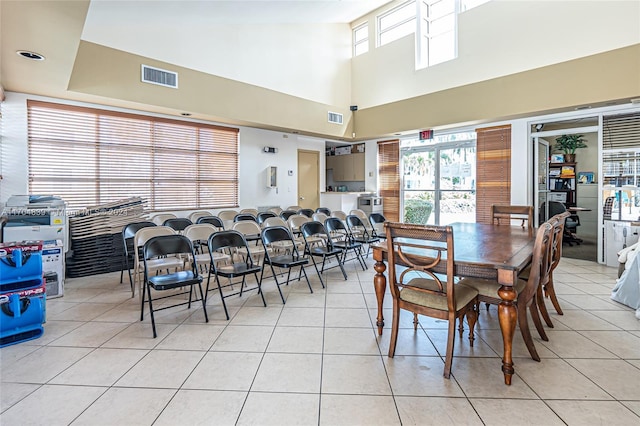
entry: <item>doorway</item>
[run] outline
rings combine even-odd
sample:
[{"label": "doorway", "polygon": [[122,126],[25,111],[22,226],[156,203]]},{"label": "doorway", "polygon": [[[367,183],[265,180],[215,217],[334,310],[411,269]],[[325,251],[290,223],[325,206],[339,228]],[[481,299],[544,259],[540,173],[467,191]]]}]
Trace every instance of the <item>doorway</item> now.
[{"label": "doorway", "polygon": [[[597,117],[582,117],[568,120],[531,124],[530,133],[534,156],[533,176],[535,220],[538,225],[549,218],[548,204],[555,202],[564,204],[567,209],[575,208],[580,211],[574,212],[580,225],[576,228],[575,233],[583,242],[563,245],[563,257],[593,261],[597,261],[599,232],[598,213],[600,206],[597,180],[599,144],[599,129]],[[574,162],[565,162],[561,152],[554,149],[558,137],[563,135],[582,135],[586,142],[587,147],[578,150]],[[591,176],[590,180],[580,178],[584,176]]]},{"label": "doorway", "polygon": [[308,150],[298,150],[298,199],[297,204],[304,208],[315,209],[319,207],[319,182],[320,178],[319,171],[319,152]]}]

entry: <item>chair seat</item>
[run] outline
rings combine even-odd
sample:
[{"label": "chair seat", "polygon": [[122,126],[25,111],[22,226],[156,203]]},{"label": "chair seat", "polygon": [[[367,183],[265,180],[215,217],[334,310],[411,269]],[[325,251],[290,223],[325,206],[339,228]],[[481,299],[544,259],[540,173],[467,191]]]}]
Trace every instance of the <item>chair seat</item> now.
[{"label": "chair seat", "polygon": [[348,242],[350,241],[334,241],[333,243],[334,247],[346,250],[351,250],[362,246],[362,243],[354,241]]},{"label": "chair seat", "polygon": [[217,275],[223,276],[227,278],[233,278],[239,276],[250,274],[258,273],[262,270],[262,266],[257,266],[249,267],[246,263],[242,262],[243,263],[236,263],[229,265],[222,265],[217,268]]},{"label": "chair seat", "polygon": [[265,260],[265,263],[270,264],[274,266],[285,268],[289,268],[297,266],[304,265],[308,264],[309,260],[306,258],[298,256],[294,256],[290,254],[285,255],[273,256]]},{"label": "chair seat", "polygon": [[329,249],[325,246],[313,246],[315,247],[310,247],[309,250],[310,254],[316,256],[332,256],[337,254],[341,254],[343,250],[341,249],[335,249],[331,250]]},{"label": "chair seat", "polygon": [[181,271],[173,273],[149,277],[148,280],[149,284],[156,290],[166,290],[180,287],[200,284],[204,280],[199,276],[195,276],[192,271]]},{"label": "chair seat", "polygon": [[[464,278],[459,283],[459,285],[464,285],[477,290],[478,294],[481,296],[499,299],[501,298],[497,293],[501,286],[498,282],[494,280],[475,278]],[[514,287],[517,293],[519,293],[523,291],[526,285],[527,281],[523,279],[518,279],[518,280]]]},{"label": "chair seat", "polygon": [[[202,253],[195,256],[197,264],[202,265],[208,265],[211,260],[209,253]],[[218,252],[213,252],[213,258],[214,262],[231,260],[231,257],[229,255]]]},{"label": "chair seat", "polygon": [[[440,310],[448,311],[447,298],[440,295],[425,293],[405,287],[400,290],[400,298],[405,301],[418,305]],[[468,287],[463,284],[456,284],[455,289],[456,312],[464,307],[478,295],[478,291],[474,288]],[[413,278],[407,285],[435,291],[439,291],[437,283],[433,280],[422,278]]]}]

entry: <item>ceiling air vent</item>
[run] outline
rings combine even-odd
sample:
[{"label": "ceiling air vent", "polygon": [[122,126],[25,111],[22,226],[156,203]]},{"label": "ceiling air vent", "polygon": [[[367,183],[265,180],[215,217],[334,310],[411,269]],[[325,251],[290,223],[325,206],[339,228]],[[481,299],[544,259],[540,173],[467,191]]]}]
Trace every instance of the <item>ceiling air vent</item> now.
[{"label": "ceiling air vent", "polygon": [[178,88],[178,74],[174,72],[148,66],[143,64],[142,67],[142,81],[148,83],[174,88]]},{"label": "ceiling air vent", "polygon": [[336,124],[343,124],[343,115],[339,113],[332,112],[328,112],[328,122]]}]

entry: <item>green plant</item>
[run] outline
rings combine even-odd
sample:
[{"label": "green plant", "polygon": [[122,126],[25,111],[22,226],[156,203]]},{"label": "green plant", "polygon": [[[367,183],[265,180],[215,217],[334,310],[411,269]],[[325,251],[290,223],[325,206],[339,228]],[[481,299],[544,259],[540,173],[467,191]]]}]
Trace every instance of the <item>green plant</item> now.
[{"label": "green plant", "polygon": [[426,200],[422,199],[407,199],[404,204],[405,209],[404,222],[406,223],[426,225],[433,208],[433,205],[431,201]]},{"label": "green plant", "polygon": [[571,135],[563,135],[557,138],[556,139],[556,144],[554,148],[559,151],[562,151],[566,154],[575,154],[576,149],[581,148],[585,148],[588,146],[583,142],[587,142],[583,137],[584,135],[573,134]]}]

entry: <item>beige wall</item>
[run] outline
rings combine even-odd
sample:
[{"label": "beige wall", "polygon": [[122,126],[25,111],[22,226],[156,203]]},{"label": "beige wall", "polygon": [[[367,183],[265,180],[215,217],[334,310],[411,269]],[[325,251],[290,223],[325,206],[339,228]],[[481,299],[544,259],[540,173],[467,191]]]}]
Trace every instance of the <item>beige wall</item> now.
[{"label": "beige wall", "polygon": [[370,37],[369,52],[354,58],[352,62],[352,102],[364,109],[526,71],[640,43],[640,1],[500,1],[494,0],[460,14],[458,20],[458,55],[456,59],[419,70],[415,66],[415,36],[411,35],[375,49],[376,15],[380,14],[380,10],[367,16]]}]

